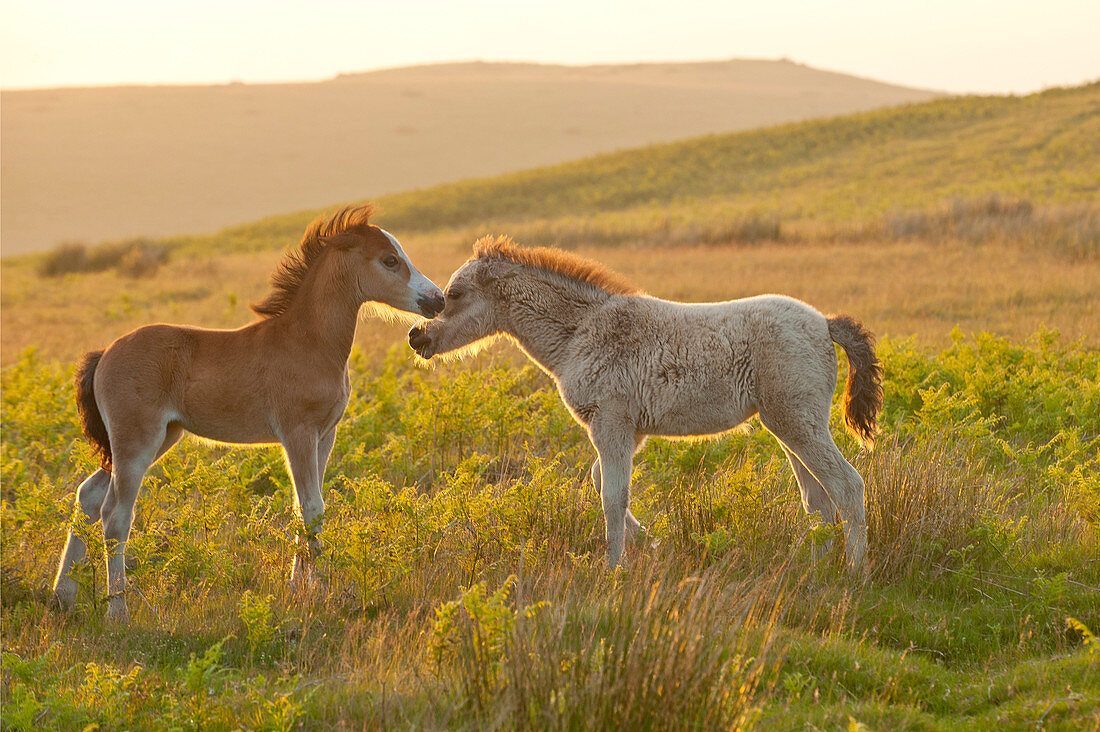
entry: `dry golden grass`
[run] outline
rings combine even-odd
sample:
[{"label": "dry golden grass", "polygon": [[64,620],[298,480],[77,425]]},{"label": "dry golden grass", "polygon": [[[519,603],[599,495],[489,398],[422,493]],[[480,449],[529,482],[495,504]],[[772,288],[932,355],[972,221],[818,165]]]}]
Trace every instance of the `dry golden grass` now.
[{"label": "dry golden grass", "polygon": [[1092,344],[1100,343],[1100,305],[1093,295],[1100,287],[1100,268],[1087,264],[1073,264],[1053,256],[990,245],[976,247],[918,242],[888,242],[884,243],[762,247],[735,249],[697,247],[650,255],[646,251],[608,250],[591,253],[642,283],[650,292],[667,298],[702,301],[747,296],[767,292],[787,294],[805,300],[825,312],[845,311],[859,317],[881,335],[910,336],[927,345],[944,345],[955,326],[966,332],[983,330],[1022,340],[1042,327],[1058,329],[1071,340],[1083,339]]},{"label": "dry golden grass", "polygon": [[[861,318],[879,335],[912,336],[921,344],[943,346],[955,326],[966,332],[985,331],[1022,340],[1041,328],[1058,329],[1067,339],[1100,345],[1100,268],[1093,262],[1075,263],[1053,253],[998,245],[894,241],[826,244],[763,244],[751,246],[613,247],[579,247],[576,251],[605,263],[658,297],[693,301],[723,300],[771,292],[800,297],[824,312],[846,312]],[[127,331],[150,322],[176,322],[219,328],[239,327],[252,319],[247,303],[259,300],[267,291],[267,277],[279,258],[274,252],[179,258],[168,262],[152,278],[132,279],[110,272],[52,278],[39,278],[31,260],[8,260],[3,268],[0,316],[0,348],[4,365],[10,363],[25,349],[34,345],[47,360],[74,360],[84,351],[103,347]],[[441,286],[468,255],[472,242],[457,239],[453,233],[406,237],[403,243],[418,266]],[[364,317],[357,336],[360,349],[375,355],[403,342],[406,326]]]}]

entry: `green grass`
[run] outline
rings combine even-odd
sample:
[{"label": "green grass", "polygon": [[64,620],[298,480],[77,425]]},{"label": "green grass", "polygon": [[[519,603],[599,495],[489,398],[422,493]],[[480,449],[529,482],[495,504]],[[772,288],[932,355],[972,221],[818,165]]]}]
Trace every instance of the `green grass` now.
[{"label": "green grass", "polygon": [[134,623],[124,630],[104,626],[102,569],[96,562],[80,569],[81,600],[71,617],[56,613],[46,591],[72,509],[72,490],[94,462],[76,427],[67,370],[26,355],[3,371],[3,706],[6,727],[177,726],[181,728],[386,726],[450,728],[583,726],[833,728],[855,721],[876,729],[1029,729],[1100,724],[1100,658],[1088,632],[1100,628],[1100,357],[1041,333],[1026,345],[991,337],[963,338],[937,353],[889,339],[880,349],[887,368],[884,432],[874,453],[861,455],[834,419],[842,449],[867,479],[871,576],[867,585],[851,585],[837,561],[811,566],[808,547],[819,536],[803,513],[785,459],[773,439],[760,429],[702,442],[653,440],[635,462],[635,511],[650,529],[650,543],[633,547],[626,567],[610,575],[604,565],[600,504],[585,477],[593,453],[542,373],[492,364],[416,370],[402,351],[379,363],[354,359],[353,396],[327,473],[324,588],[305,595],[286,585],[293,527],[290,485],[276,449],[239,450],[186,440],[154,468],[143,491],[131,543]]}]

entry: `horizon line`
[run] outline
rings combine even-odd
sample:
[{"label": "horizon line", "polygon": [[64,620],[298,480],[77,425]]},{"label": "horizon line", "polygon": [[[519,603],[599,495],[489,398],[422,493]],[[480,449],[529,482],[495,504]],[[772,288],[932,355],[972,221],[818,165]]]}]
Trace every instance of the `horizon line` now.
[{"label": "horizon line", "polygon": [[[656,59],[603,62],[574,62],[519,59],[491,59],[479,57],[438,61],[429,61],[371,67],[357,70],[338,71],[333,75],[274,79],[247,79],[232,77],[214,80],[142,81],[126,81],[80,84],[32,85],[0,85],[0,92],[52,91],[134,88],[184,88],[242,86],[281,86],[328,83],[346,77],[405,70],[480,64],[488,66],[527,66],[568,68],[572,69],[672,65],[684,66],[744,62],[784,63],[820,72],[835,74],[891,86],[952,96],[1021,94],[1021,92],[978,92],[974,91],[956,92],[877,78],[859,73],[822,67],[784,55],[777,57],[732,56],[683,60]],[[1022,93],[1026,94],[1061,86],[1057,84]]]}]

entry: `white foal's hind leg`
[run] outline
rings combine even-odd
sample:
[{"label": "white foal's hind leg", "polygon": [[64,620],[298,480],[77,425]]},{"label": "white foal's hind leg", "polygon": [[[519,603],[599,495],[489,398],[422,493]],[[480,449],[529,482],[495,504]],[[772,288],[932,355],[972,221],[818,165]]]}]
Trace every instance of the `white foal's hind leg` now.
[{"label": "white foal's hind leg", "polygon": [[845,537],[846,560],[849,571],[855,575],[865,571],[866,529],[863,480],[855,470],[844,458],[829,435],[825,435],[827,441],[820,439],[808,445],[791,446],[799,458],[827,488],[835,503],[841,519]]},{"label": "white foal's hind leg", "polygon": [[865,576],[867,572],[866,558],[867,546],[867,535],[865,493],[865,482],[858,472],[840,453],[834,444],[834,449],[842,461],[842,468],[847,475],[847,490],[841,510],[845,520],[846,554],[850,571]]},{"label": "white foal's hind leg", "polygon": [[613,569],[618,565],[622,554],[630,494],[631,468],[635,445],[633,431],[605,421],[591,426],[590,436],[599,456],[601,501],[605,518],[609,566]]},{"label": "white foal's hind leg", "polygon": [[[298,512],[304,527],[304,534],[299,534],[296,538],[297,547],[291,569],[291,583],[295,585],[312,582],[314,578],[314,558],[320,551],[320,543],[315,534],[320,533],[325,505],[321,492],[321,476],[319,462],[320,452],[324,443],[314,430],[304,428],[296,431],[283,441],[283,447],[294,486]],[[330,440],[325,450],[326,462],[331,445]]]},{"label": "white foal's hind leg", "polygon": [[777,422],[768,419],[761,412],[761,420],[785,446],[790,449],[802,464],[823,487],[839,512],[845,535],[847,565],[851,573],[862,573],[865,568],[864,563],[867,543],[864,498],[864,482],[857,472],[841,454],[827,428],[808,429],[808,425],[798,423],[792,428],[790,424],[784,423],[787,428],[779,432],[771,426]]},{"label": "white foal's hind leg", "polygon": [[[69,576],[70,569],[84,560],[87,554],[86,543],[75,526],[71,526],[68,534],[68,538],[60,560],[53,588],[55,596],[62,610],[69,611],[74,607],[78,589],[76,581]],[[110,473],[102,469],[98,469],[93,474],[83,481],[77,490],[73,519],[74,523],[83,520],[89,525],[93,525],[100,520],[101,507],[105,498],[111,479]]]},{"label": "white foal's hind leg", "polygon": [[[837,506],[822,485],[802,463],[800,459],[785,445],[780,444],[786,454],[796,477],[799,487],[804,510],[810,515],[817,513],[825,524],[835,526],[837,522]],[[816,563],[831,551],[833,542],[831,538],[826,541],[815,543],[811,549],[811,560]]]}]

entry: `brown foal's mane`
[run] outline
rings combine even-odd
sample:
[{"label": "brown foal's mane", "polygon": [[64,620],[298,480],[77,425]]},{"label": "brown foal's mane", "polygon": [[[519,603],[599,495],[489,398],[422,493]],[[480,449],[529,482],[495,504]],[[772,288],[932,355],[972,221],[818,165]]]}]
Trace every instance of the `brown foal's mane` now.
[{"label": "brown foal's mane", "polygon": [[310,268],[324,251],[326,238],[352,231],[365,232],[374,209],[370,203],[358,206],[346,206],[328,219],[319,216],[306,228],[299,247],[286,253],[269,279],[273,290],[261,303],[250,305],[251,309],[262,318],[270,318],[281,314],[287,310]]},{"label": "brown foal's mane", "polygon": [[641,290],[623,277],[595,261],[557,248],[541,247],[519,247],[508,236],[483,237],[474,243],[474,259],[498,258],[556,273],[596,287],[609,294],[620,295],[640,294]]}]

